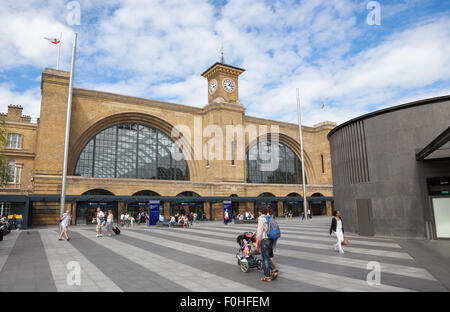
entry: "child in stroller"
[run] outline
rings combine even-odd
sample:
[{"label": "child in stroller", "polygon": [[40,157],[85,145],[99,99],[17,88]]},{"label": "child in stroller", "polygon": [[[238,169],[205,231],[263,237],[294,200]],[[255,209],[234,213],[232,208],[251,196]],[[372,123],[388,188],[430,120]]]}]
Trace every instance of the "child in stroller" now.
[{"label": "child in stroller", "polygon": [[262,270],[262,261],[259,256],[256,246],[256,241],[254,236],[252,232],[245,232],[238,236],[236,240],[240,248],[237,253],[236,256],[238,260],[238,264],[242,272],[246,273],[251,268],[256,268],[257,266],[258,270]]}]

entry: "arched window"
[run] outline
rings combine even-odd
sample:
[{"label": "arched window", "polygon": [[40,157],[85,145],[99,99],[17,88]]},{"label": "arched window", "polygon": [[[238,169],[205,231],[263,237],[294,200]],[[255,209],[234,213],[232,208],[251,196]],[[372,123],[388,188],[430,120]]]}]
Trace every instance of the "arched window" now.
[{"label": "arched window", "polygon": [[[163,132],[155,128],[137,123],[124,123],[112,126],[100,132],[96,135],[86,144],[79,157],[75,171],[75,176],[82,176],[112,178],[164,179],[165,180],[189,180],[189,169],[186,161],[182,153],[171,138]],[[177,149],[181,154],[183,159],[177,160],[172,157],[172,148]]]},{"label": "arched window", "polygon": [[199,220],[203,220],[205,216],[204,210],[204,206],[203,202],[199,201],[195,201],[195,197],[196,198],[202,197],[200,195],[192,191],[184,191],[175,196],[180,197],[192,197],[192,200],[188,200],[184,202],[171,202],[170,214],[175,215],[176,213],[187,214],[191,212],[197,212]]},{"label": "arched window", "polygon": [[82,195],[110,195],[114,196],[115,195],[111,192],[107,190],[101,189],[92,189],[83,193]]},{"label": "arched window", "polygon": [[133,194],[132,196],[159,196],[161,195],[156,192],[149,190],[141,190],[143,191],[139,191]]},{"label": "arched window", "polygon": [[[247,183],[261,183],[284,184],[302,184],[302,176],[301,161],[293,151],[287,146],[281,143],[275,143],[268,141],[263,141],[252,146],[247,153],[246,157],[247,163]],[[272,161],[268,158],[271,154],[275,155],[278,149],[278,162],[276,162],[276,157],[274,157],[272,163],[276,166],[267,166]],[[277,146],[273,146],[273,144],[277,144]]]},{"label": "arched window", "polygon": [[186,191],[182,192],[175,196],[180,197],[200,197],[200,195],[194,192],[190,191]]}]

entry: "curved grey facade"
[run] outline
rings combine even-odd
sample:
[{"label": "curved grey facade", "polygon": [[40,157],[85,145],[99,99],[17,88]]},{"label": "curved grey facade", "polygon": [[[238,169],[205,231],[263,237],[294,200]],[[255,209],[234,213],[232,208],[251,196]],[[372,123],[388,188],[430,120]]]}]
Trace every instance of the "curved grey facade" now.
[{"label": "curved grey facade", "polygon": [[[416,155],[450,127],[450,95],[396,106],[361,116],[342,124],[331,131],[328,136],[330,143],[335,201],[335,208],[342,212],[346,230],[364,235],[432,238],[436,238],[436,225],[432,199],[434,195],[429,191],[433,178],[439,178],[441,182],[450,177],[450,158],[444,157],[428,160],[417,160]],[[447,197],[443,190],[437,197]]]}]

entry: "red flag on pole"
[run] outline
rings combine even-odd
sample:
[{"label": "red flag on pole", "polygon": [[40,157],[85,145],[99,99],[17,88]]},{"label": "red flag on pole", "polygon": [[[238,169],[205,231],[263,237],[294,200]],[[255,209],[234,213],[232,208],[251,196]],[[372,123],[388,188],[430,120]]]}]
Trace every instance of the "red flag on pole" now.
[{"label": "red flag on pole", "polygon": [[60,38],[52,38],[44,37],[44,39],[48,40],[50,42],[55,45],[59,45],[58,48],[58,53],[56,69],[59,70],[60,51],[61,46],[60,42],[61,43],[62,34],[61,32]]},{"label": "red flag on pole", "polygon": [[58,45],[60,43],[60,39],[54,38],[53,39],[46,37],[43,38],[45,39],[56,45]]}]

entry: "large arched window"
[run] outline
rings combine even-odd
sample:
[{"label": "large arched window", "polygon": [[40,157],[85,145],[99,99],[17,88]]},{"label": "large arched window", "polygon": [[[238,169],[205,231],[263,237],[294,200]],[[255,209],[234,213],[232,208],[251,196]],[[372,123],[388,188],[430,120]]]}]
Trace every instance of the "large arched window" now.
[{"label": "large arched window", "polygon": [[[302,174],[301,161],[293,151],[287,146],[279,142],[275,143],[270,141],[263,141],[252,146],[247,153],[246,157],[247,163],[247,183],[262,183],[285,184],[302,184]],[[272,165],[277,163],[277,165],[273,166],[268,165],[271,161],[268,157],[270,154],[275,155],[274,151],[278,150],[278,163],[275,156],[272,160]],[[274,144],[278,144],[275,147]]]},{"label": "large arched window", "polygon": [[189,180],[189,169],[184,156],[179,160],[173,159],[171,151],[176,143],[167,135],[163,132],[155,128],[137,123],[125,123],[112,126],[100,132],[91,139],[85,146],[80,155],[75,168],[75,175],[82,176],[112,178],[164,179],[165,180]]}]

